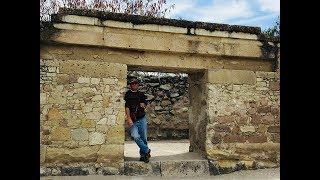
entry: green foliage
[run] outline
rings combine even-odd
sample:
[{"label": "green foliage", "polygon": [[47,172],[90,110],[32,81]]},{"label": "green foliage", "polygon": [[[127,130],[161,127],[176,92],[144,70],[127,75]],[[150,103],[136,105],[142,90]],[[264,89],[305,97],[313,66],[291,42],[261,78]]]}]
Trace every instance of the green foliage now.
[{"label": "green foliage", "polygon": [[263,31],[263,33],[266,37],[271,38],[280,38],[280,18],[279,16],[274,26],[267,29],[268,30]]}]

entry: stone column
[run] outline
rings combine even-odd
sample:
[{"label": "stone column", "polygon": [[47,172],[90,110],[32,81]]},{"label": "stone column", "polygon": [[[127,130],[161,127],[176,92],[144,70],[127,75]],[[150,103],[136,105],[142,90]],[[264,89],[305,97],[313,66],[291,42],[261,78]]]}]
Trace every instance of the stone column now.
[{"label": "stone column", "polygon": [[189,133],[190,145],[189,152],[198,152],[204,156],[205,151],[206,129],[207,124],[208,120],[208,114],[207,112],[208,108],[207,99],[208,93],[208,89],[204,80],[205,74],[204,70],[203,72],[192,73],[188,74],[189,88],[190,107],[189,112]]}]

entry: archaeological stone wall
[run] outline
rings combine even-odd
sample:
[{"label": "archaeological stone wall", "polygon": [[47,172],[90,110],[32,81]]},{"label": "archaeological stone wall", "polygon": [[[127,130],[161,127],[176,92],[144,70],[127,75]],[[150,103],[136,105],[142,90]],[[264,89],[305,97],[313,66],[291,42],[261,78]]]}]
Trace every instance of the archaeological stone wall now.
[{"label": "archaeological stone wall", "polygon": [[240,168],[246,168],[248,169],[266,167],[276,167],[280,165],[280,81],[278,72],[262,72],[226,70],[219,70],[215,71],[209,71],[207,87],[208,91],[208,99],[207,103],[209,121],[206,130],[206,150],[207,156],[211,161],[212,168],[216,168],[216,172],[229,172],[234,171]]},{"label": "archaeological stone wall", "polygon": [[[198,152],[209,160],[210,172],[217,174],[226,173],[241,169],[250,169],[280,166],[280,82],[279,69],[274,69],[276,62],[280,62],[278,49],[281,43],[275,41],[271,42],[261,36],[261,28],[164,19],[145,18],[138,16],[115,14],[103,14],[92,12],[78,12],[61,11],[53,21],[44,26],[41,34],[40,65],[40,145],[41,175],[62,175],[117,174],[122,172],[124,167],[125,120],[124,99],[127,83],[127,69],[136,70],[188,73],[188,87],[183,96],[179,87],[185,79],[173,82],[153,82],[151,77],[142,89],[146,92],[151,103],[147,110],[150,121],[149,134],[156,138],[178,137],[182,135],[189,121],[190,151]],[[172,127],[178,125],[182,133]],[[188,110],[184,108],[190,99]],[[159,89],[150,89],[153,85]],[[161,130],[170,129],[170,133]],[[177,98],[175,93],[182,97]],[[189,118],[185,121],[187,113]]]},{"label": "archaeological stone wall", "polygon": [[[146,113],[148,124],[148,139],[151,140],[182,139],[189,139],[189,105],[188,82],[188,78],[186,74],[175,74],[157,73],[159,74],[151,73],[145,73],[137,72],[133,71],[128,73],[128,80],[133,77],[137,77],[141,81],[139,91],[143,92],[147,97],[148,105],[146,109]],[[131,140],[130,134],[127,128],[126,135],[126,140]]]},{"label": "archaeological stone wall", "polygon": [[40,59],[40,121],[41,171],[41,175],[69,175],[74,173],[83,175],[90,174],[113,174],[118,173],[123,169],[124,139],[124,102],[123,97],[126,84],[126,65],[120,64],[101,62],[75,61],[63,61]]}]

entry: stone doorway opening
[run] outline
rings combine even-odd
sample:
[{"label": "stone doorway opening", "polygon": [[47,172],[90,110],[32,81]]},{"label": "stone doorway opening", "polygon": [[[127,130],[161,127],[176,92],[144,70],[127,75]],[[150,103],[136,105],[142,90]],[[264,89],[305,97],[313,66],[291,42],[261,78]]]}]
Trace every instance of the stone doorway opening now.
[{"label": "stone doorway opening", "polygon": [[208,161],[204,156],[205,130],[207,118],[204,104],[206,95],[203,80],[204,71],[199,72],[185,71],[182,73],[175,71],[162,72],[157,71],[141,72],[133,72],[129,66],[127,80],[133,77],[137,78],[141,81],[140,90],[146,94],[149,105],[146,110],[148,122],[148,147],[152,150],[150,162],[146,163],[139,161],[139,148],[130,137],[128,131],[126,131],[126,139],[124,149],[124,174],[129,175],[145,175],[168,176],[190,176],[209,175],[209,166]]},{"label": "stone doorway opening", "polygon": [[[152,150],[152,154],[154,157],[165,156],[170,156],[179,154],[188,153],[190,144],[189,137],[189,106],[190,104],[188,90],[189,85],[188,82],[188,74],[184,73],[174,73],[143,71],[130,71],[129,69],[127,76],[128,81],[133,78],[139,79],[140,83],[139,91],[143,92],[146,95],[148,104],[146,111],[148,123],[148,144]],[[126,127],[125,136],[125,158],[131,160],[138,159],[139,156],[138,151],[140,151],[130,135],[128,127]],[[126,91],[130,89],[128,85]]]}]

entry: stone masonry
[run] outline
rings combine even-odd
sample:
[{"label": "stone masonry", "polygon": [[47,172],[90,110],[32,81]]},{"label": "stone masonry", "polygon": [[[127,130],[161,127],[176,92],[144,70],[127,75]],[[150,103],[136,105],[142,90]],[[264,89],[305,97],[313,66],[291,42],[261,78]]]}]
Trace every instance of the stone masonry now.
[{"label": "stone masonry", "polygon": [[[40,143],[41,175],[58,175],[123,174],[125,167],[123,150],[125,138],[125,118],[123,98],[127,83],[127,71],[135,70],[182,73],[188,73],[188,89],[189,103],[188,112],[190,151],[199,154],[209,162],[210,174],[221,174],[243,169],[252,169],[280,166],[280,56],[280,42],[263,38],[260,28],[164,19],[108,13],[64,9],[54,16],[52,22],[46,24],[41,30],[40,69]],[[174,109],[173,97],[162,98],[157,101],[152,102],[149,111],[157,117],[166,116],[170,108]],[[158,85],[167,93],[168,83]],[[159,98],[147,91],[151,98]],[[160,123],[150,117],[151,122]]]},{"label": "stone masonry", "polygon": [[210,83],[207,83],[208,92],[208,113],[209,121],[206,130],[207,137],[206,140],[206,149],[207,157],[212,160],[213,166],[222,172],[229,172],[234,170],[243,166],[250,169],[260,167],[276,167],[280,165],[280,116],[280,97],[279,74],[275,72],[229,71],[228,72],[234,73],[234,77],[247,77],[240,80],[242,78],[234,79],[227,76],[225,71],[217,70],[219,71],[211,71],[209,76],[212,76]]},{"label": "stone masonry", "polygon": [[[107,63],[72,61],[66,62],[41,59],[40,62],[40,106],[40,123],[41,127],[40,134],[42,175],[50,174],[55,175],[59,175],[77,173],[83,174],[110,173],[119,173],[123,167],[124,129],[124,105],[123,94],[126,83],[126,67],[123,65],[119,65]],[[116,68],[122,72],[111,71],[110,68]],[[96,70],[96,68],[101,68],[101,70]]]}]

